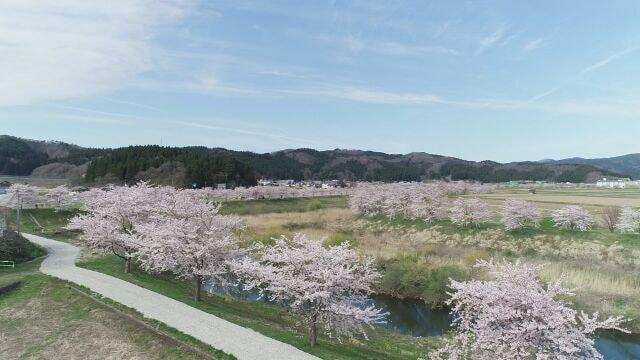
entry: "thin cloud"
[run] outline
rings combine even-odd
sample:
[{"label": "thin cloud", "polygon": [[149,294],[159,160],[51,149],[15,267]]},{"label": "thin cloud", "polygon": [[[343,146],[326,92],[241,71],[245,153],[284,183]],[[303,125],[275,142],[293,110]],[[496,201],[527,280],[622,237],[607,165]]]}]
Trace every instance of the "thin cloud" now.
[{"label": "thin cloud", "polygon": [[24,0],[3,2],[0,14],[0,53],[7,54],[0,63],[0,73],[4,75],[0,85],[0,106],[25,105],[46,101],[86,97],[120,88],[127,85],[140,75],[154,68],[156,46],[152,42],[157,26],[181,19],[190,10],[190,2],[122,0],[117,5],[104,1],[85,2]]},{"label": "thin cloud", "polygon": [[607,65],[613,61],[630,53],[638,49],[637,47],[630,47],[615,53],[611,55],[600,61],[586,67],[579,73],[583,75],[601,68]]},{"label": "thin cloud", "polygon": [[526,52],[531,52],[540,48],[544,46],[546,39],[544,38],[539,38],[531,40],[524,45],[523,50]]},{"label": "thin cloud", "polygon": [[546,97],[556,92],[559,88],[560,87],[556,87],[549,90],[539,94],[535,95],[531,97],[526,101],[529,103],[533,103]]},{"label": "thin cloud", "polygon": [[393,56],[413,56],[436,55],[459,55],[459,51],[452,48],[436,45],[411,44],[398,42],[387,42],[363,40],[351,35],[340,37],[325,35],[321,35],[316,38],[325,43],[345,48],[354,53],[364,52],[368,52]]},{"label": "thin cloud", "polygon": [[113,117],[131,120],[147,120],[146,118],[133,115],[129,114],[121,113],[110,112],[92,109],[80,107],[72,106],[60,105],[52,104],[48,106],[56,108],[92,114],[104,116]]},{"label": "thin cloud", "polygon": [[118,125],[130,124],[130,122],[124,119],[118,118],[105,117],[95,116],[73,115],[65,114],[45,114],[44,116],[48,118],[57,119],[68,121],[78,122],[92,124],[120,124]]},{"label": "thin cloud", "polygon": [[312,143],[319,144],[320,142],[302,138],[292,137],[284,135],[272,133],[256,130],[245,129],[233,127],[214,125],[198,123],[199,122],[181,121],[175,121],[174,124],[196,128],[212,130],[231,132],[239,134],[281,140],[292,142],[299,144],[308,144]]},{"label": "thin cloud", "polygon": [[480,39],[478,48],[477,53],[479,54],[484,52],[495,46],[500,45],[504,45],[512,37],[506,37],[506,33],[507,29],[506,26],[500,26],[497,30],[490,34]]}]

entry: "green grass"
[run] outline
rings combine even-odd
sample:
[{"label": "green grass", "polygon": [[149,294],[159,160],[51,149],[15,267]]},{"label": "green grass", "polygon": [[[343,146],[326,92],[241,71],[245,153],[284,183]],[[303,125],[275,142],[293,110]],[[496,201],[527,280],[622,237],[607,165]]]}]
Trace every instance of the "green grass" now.
[{"label": "green grass", "polygon": [[[27,233],[44,236],[50,238],[62,241],[67,241],[76,237],[80,233],[64,229],[70,219],[80,213],[79,210],[71,210],[57,211],[53,209],[23,209],[21,216],[21,231]],[[12,218],[15,223],[16,215],[15,210],[12,215]]]},{"label": "green grass", "polygon": [[[63,281],[39,274],[29,274],[20,279],[16,288],[0,296],[0,315],[4,315],[3,324],[0,334],[6,346],[0,346],[0,358],[93,358],[97,355],[116,356],[114,346],[134,353],[127,354],[133,358],[166,359],[200,359],[201,356],[187,347],[161,336],[140,324],[114,311],[100,302],[83,295],[70,287]],[[215,359],[230,360],[235,358],[174,330],[152,324],[156,328],[173,337],[208,354]],[[135,314],[141,320],[143,315]]]},{"label": "green grass", "polygon": [[46,254],[46,251],[42,248],[30,242],[14,231],[6,231],[0,238],[0,260],[7,261],[13,261],[17,264],[29,261],[42,256]]},{"label": "green grass", "polygon": [[131,274],[123,274],[121,260],[111,255],[79,263],[81,267],[111,275],[164,295],[242,326],[251,328],[267,336],[292,345],[304,351],[325,359],[414,359],[424,355],[428,350],[433,348],[436,340],[431,338],[417,338],[382,329],[374,329],[369,332],[369,341],[362,339],[351,340],[345,339],[342,343],[322,337],[316,347],[309,347],[306,335],[306,329],[302,324],[302,319],[290,314],[281,307],[259,302],[248,302],[229,297],[224,297],[212,294],[197,304],[193,299],[193,286],[188,282],[177,279],[170,274],[152,275],[135,268]]},{"label": "green grass", "polygon": [[299,212],[304,212],[318,210],[328,208],[346,208],[348,205],[348,200],[346,196],[324,196],[326,197],[304,198],[294,198],[276,199],[258,200],[236,201],[228,201],[223,203],[221,210],[221,214],[250,215],[270,213]]},{"label": "green grass", "polygon": [[[5,347],[0,346],[0,358],[50,358],[49,353],[61,342],[65,342],[77,335],[74,345],[71,349],[63,349],[61,354],[55,354],[65,358],[81,358],[82,353],[74,352],[76,347],[90,352],[89,357],[95,356],[95,338],[104,338],[107,343],[118,343],[125,347],[137,349],[144,358],[171,359],[198,359],[202,357],[182,344],[186,344],[208,354],[215,359],[231,360],[236,358],[154,320],[146,318],[135,311],[106,299],[100,301],[91,299],[70,288],[69,283],[41,274],[38,269],[45,257],[41,256],[35,259],[16,264],[15,268],[0,268],[0,289],[9,287],[11,291],[0,291],[0,319],[4,313],[3,326],[0,330],[0,337],[12,345]],[[137,319],[181,342],[177,343],[169,340],[113,311],[109,306]],[[107,328],[112,328],[111,332],[101,328],[102,322],[107,322]],[[92,294],[88,289],[75,287],[87,294]],[[86,331],[78,331],[79,327],[87,327]],[[40,334],[45,328],[50,334]],[[100,316],[94,317],[95,312],[99,312]],[[92,340],[87,342],[89,334]],[[23,336],[27,332],[31,336]]]},{"label": "green grass", "polygon": [[[640,249],[640,234],[625,234],[617,232],[612,232],[603,228],[595,228],[589,231],[577,231],[555,227],[552,219],[547,217],[542,220],[539,227],[526,227],[510,231],[505,231],[505,241],[510,237],[516,239],[522,239],[531,238],[538,235],[557,236],[570,241],[585,242],[589,241],[601,243],[605,245],[611,245],[615,243],[629,249]],[[376,215],[369,217],[362,217],[373,223],[381,224],[383,228],[391,228],[401,230],[405,230],[412,229],[417,231],[421,231],[431,229],[436,229],[440,232],[447,235],[459,234],[463,236],[476,234],[484,230],[491,229],[498,229],[505,230],[501,224],[492,222],[484,223],[477,226],[460,227],[447,220],[439,220],[428,223],[419,219],[412,219],[400,217],[389,217],[382,215]]]}]

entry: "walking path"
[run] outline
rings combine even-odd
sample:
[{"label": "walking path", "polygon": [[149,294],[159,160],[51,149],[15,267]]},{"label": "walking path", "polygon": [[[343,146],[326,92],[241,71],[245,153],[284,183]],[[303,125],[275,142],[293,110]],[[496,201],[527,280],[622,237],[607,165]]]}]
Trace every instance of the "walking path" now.
[{"label": "walking path", "polygon": [[319,359],[292,346],[267,337],[251,329],[242,327],[162,295],[108,275],[76,267],[75,262],[80,254],[80,248],[66,243],[28,234],[22,235],[30,241],[47,249],[49,254],[42,264],[40,269],[43,273],[84,286],[99,294],[136,310],[145,316],[162,322],[215,348],[231,354],[241,360],[294,360]]}]

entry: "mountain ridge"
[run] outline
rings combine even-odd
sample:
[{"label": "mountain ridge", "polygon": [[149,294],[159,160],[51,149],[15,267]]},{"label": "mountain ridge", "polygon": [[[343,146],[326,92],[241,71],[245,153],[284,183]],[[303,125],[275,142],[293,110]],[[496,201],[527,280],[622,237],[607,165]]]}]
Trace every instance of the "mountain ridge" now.
[{"label": "mountain ridge", "polygon": [[457,180],[474,180],[484,182],[501,182],[513,180],[532,180],[562,182],[593,182],[603,176],[624,176],[625,174],[587,164],[570,164],[562,161],[544,162],[529,161],[501,163],[490,160],[471,161],[448,156],[421,152],[413,152],[406,154],[389,154],[382,152],[352,149],[317,150],[308,148],[287,149],[266,153],[257,153],[199,146],[183,147],[163,147],[155,145],[134,146],[112,149],[86,148],[62,142],[29,140],[0,134],[0,175],[32,175],[45,176],[51,174],[73,178],[75,182],[133,181],[144,179],[161,183],[169,182],[178,184],[225,182],[232,186],[241,184],[250,185],[258,178],[263,177],[276,179],[315,180],[331,179],[375,181],[418,181],[434,179]]}]

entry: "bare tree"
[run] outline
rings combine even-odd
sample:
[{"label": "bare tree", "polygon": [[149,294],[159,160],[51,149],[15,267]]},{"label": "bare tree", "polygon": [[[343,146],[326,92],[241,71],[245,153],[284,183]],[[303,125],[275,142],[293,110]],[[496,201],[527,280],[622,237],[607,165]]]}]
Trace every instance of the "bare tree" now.
[{"label": "bare tree", "polygon": [[614,232],[616,228],[616,225],[619,221],[620,216],[621,212],[621,208],[616,206],[606,207],[602,209],[601,215],[601,219],[604,225],[610,232]]}]

